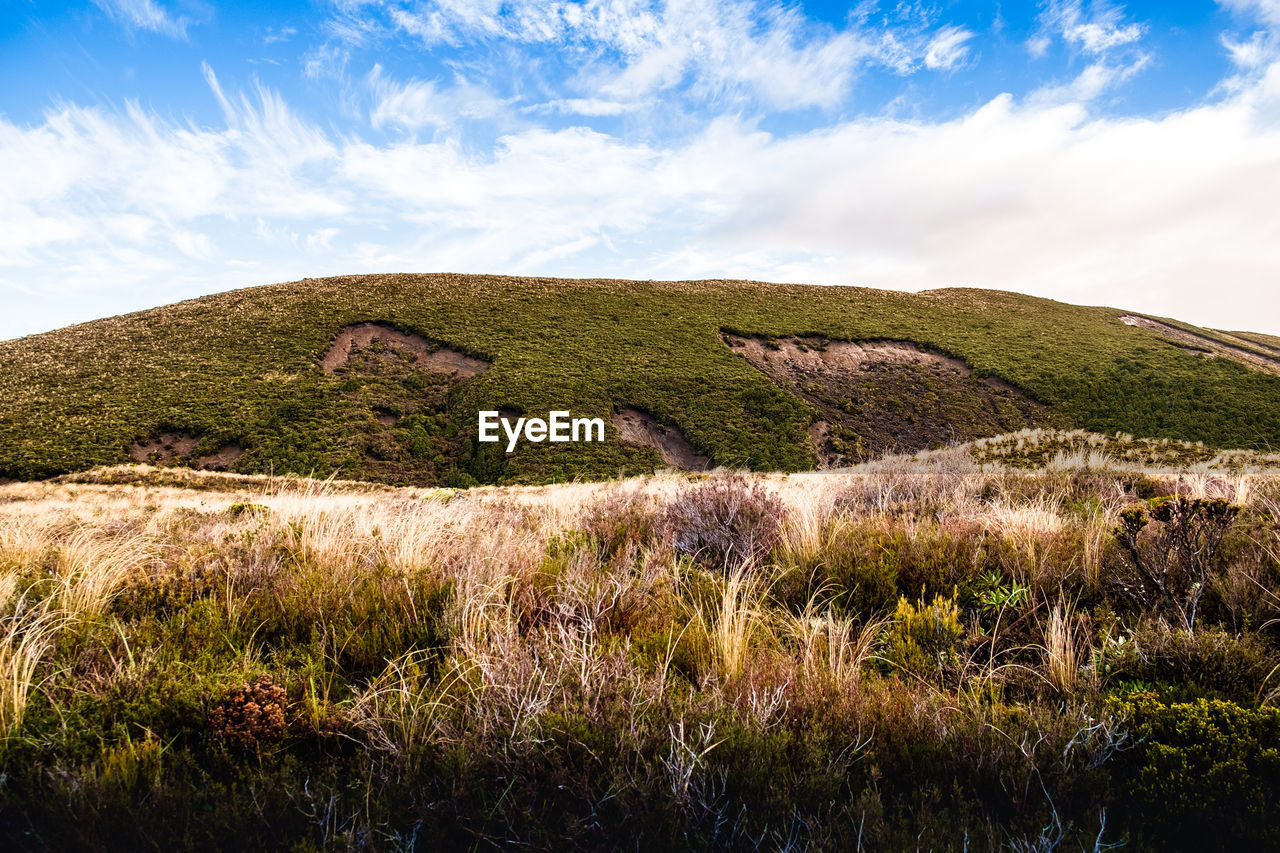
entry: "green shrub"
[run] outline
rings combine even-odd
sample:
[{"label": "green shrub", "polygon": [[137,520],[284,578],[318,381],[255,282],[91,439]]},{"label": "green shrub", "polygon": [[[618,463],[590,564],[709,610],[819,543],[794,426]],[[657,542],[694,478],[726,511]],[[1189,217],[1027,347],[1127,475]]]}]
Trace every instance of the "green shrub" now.
[{"label": "green shrub", "polygon": [[956,647],[964,632],[959,620],[959,610],[953,597],[947,599],[938,594],[932,604],[926,604],[923,598],[915,605],[904,596],[899,599],[894,621],[889,629],[888,660],[907,671],[921,675],[931,675],[954,663],[956,658]]},{"label": "green shrub", "polygon": [[1280,660],[1280,655],[1257,636],[1247,634],[1237,637],[1219,628],[1201,628],[1191,632],[1154,622],[1145,622],[1138,626],[1126,642],[1107,644],[1099,655],[1099,671],[1111,684],[1138,681],[1161,685],[1163,694],[1171,698],[1220,698],[1241,701],[1257,701]]},{"label": "green shrub", "polygon": [[1226,701],[1201,699],[1191,703],[1163,704],[1149,694],[1139,694],[1117,705],[1121,714],[1128,719],[1135,745],[1118,756],[1113,785],[1122,820],[1142,848],[1208,851],[1276,848],[1280,841],[1280,710],[1272,708],[1249,709]]}]

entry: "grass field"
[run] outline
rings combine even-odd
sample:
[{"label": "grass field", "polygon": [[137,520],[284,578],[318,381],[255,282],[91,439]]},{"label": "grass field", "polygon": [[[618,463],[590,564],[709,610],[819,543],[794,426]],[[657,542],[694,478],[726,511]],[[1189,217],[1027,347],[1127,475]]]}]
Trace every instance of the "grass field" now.
[{"label": "grass field", "polygon": [[[313,280],[242,290],[0,344],[0,478],[37,478],[127,461],[130,447],[170,434],[195,444],[194,457],[234,448],[234,471],[312,474],[407,484],[537,483],[649,473],[662,462],[655,450],[611,440],[594,445],[524,445],[510,456],[474,441],[477,409],[500,408],[536,415],[555,407],[604,419],[625,406],[641,410],[683,433],[694,450],[722,466],[798,472],[816,465],[806,431],[820,414],[815,405],[774,382],[726,345],[721,333],[776,338],[909,341],[962,360],[980,377],[999,377],[1045,408],[1045,418],[1024,426],[1065,426],[1262,450],[1280,448],[1280,377],[1222,358],[1205,359],[1152,329],[1124,325],[1120,312],[989,291],[943,290],[916,295],[860,289],[733,282],[566,281],[442,275],[385,275]],[[363,365],[328,374],[318,362],[340,330],[361,322],[380,322],[492,363],[489,369],[463,382],[449,382],[415,362],[366,352]],[[845,407],[898,422],[923,406],[949,413],[945,431],[961,440],[980,436],[983,422],[922,375],[896,384],[892,370],[876,382],[875,394]],[[841,439],[870,459],[893,447],[873,444],[881,425],[859,434],[857,417]],[[1232,336],[1237,345],[1268,353],[1266,336]]]},{"label": "grass field", "polygon": [[819,473],[660,475],[608,482],[454,491],[126,466],[0,488],[0,831],[9,846],[67,849],[476,849],[513,844],[534,849],[1107,849],[1256,849],[1280,842],[1280,709],[1280,458],[1118,436],[1029,431],[953,449]]}]

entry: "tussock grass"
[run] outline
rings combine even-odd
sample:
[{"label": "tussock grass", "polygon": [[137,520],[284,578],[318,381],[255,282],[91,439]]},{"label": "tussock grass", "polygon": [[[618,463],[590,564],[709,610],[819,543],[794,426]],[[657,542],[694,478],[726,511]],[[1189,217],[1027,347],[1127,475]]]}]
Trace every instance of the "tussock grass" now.
[{"label": "tussock grass", "polygon": [[52,648],[57,634],[67,622],[66,614],[39,607],[28,609],[24,607],[25,602],[19,601],[15,612],[6,618],[0,631],[0,735],[7,738],[17,734],[21,727],[29,696],[36,685],[38,669]]}]

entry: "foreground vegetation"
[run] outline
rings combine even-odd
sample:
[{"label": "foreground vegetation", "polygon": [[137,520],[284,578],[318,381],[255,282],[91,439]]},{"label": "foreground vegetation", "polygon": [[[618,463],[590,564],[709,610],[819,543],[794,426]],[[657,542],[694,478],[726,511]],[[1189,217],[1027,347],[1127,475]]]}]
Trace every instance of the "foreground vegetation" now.
[{"label": "foreground vegetation", "polygon": [[[662,462],[655,450],[620,442],[611,426],[605,444],[572,445],[523,444],[513,455],[475,441],[477,410],[501,408],[538,416],[553,408],[604,419],[629,406],[684,434],[695,452],[725,467],[789,471],[810,469],[817,463],[807,431],[825,408],[846,413],[839,442],[867,459],[912,446],[922,429],[912,418],[927,413],[946,442],[981,437],[994,416],[984,398],[956,399],[966,386],[901,366],[876,372],[847,387],[821,387],[812,394],[778,385],[726,344],[723,334],[776,339],[909,341],[960,358],[980,377],[999,377],[1029,399],[994,419],[1002,432],[1026,426],[1066,426],[1263,450],[1280,448],[1280,376],[1183,346],[1152,328],[1125,325],[1119,312],[991,291],[948,290],[909,294],[861,289],[735,282],[571,281],[447,275],[386,275],[313,280],[242,290],[0,344],[0,478],[33,479],[128,461],[128,449],[169,434],[192,444],[192,458],[228,451],[232,469],[244,473],[298,473],[418,485],[537,483],[649,473]],[[373,351],[329,374],[320,359],[341,329],[365,322],[384,323],[492,364],[477,376],[453,383],[415,361]],[[1236,351],[1280,365],[1280,351],[1264,336],[1232,337]],[[1024,423],[1011,421],[1021,410],[1043,413]],[[1219,333],[1178,326],[1215,339]]]},{"label": "foreground vegetation", "polygon": [[1240,455],[1155,468],[1146,457],[1181,446],[1075,434],[1027,433],[974,446],[825,473],[670,475],[592,484],[452,492],[128,467],[0,489],[0,838],[15,848],[476,849],[513,843],[537,849],[1108,849],[1236,849],[1280,842],[1280,471],[1274,458]]}]

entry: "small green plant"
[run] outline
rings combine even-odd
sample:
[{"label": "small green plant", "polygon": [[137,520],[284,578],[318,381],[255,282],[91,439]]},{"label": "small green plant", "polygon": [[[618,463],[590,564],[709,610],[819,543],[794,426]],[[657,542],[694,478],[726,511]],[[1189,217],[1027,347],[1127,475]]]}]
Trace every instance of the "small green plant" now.
[{"label": "small green plant", "polygon": [[954,663],[956,658],[956,647],[965,632],[959,620],[959,609],[954,598],[938,595],[930,605],[922,598],[915,605],[904,596],[900,597],[892,624],[889,629],[888,659],[903,670],[920,675],[931,675]]},{"label": "small green plant", "polygon": [[977,601],[987,613],[1010,609],[1019,609],[1030,598],[1030,588],[1019,584],[1014,580],[1005,581],[1005,575],[995,570],[989,570],[979,578],[977,589]]}]

